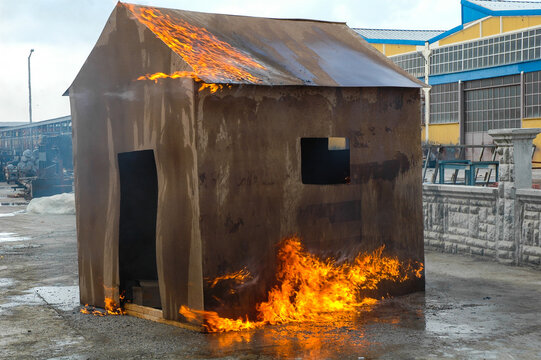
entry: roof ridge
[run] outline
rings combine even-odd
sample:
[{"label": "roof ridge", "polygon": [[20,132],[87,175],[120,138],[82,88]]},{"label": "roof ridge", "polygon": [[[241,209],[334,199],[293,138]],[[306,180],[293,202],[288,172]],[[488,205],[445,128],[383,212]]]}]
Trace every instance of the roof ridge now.
[{"label": "roof ridge", "polygon": [[541,4],[541,2],[537,1],[528,1],[520,0],[516,1],[504,0],[470,0],[468,1],[477,2],[481,1],[496,2],[513,3],[530,3]]},{"label": "roof ridge", "polygon": [[356,30],[375,30],[382,31],[380,30],[389,31],[412,31],[425,32],[429,31],[438,32],[444,32],[448,30],[432,29],[395,29],[375,28],[362,28],[356,27],[351,29]]},{"label": "roof ridge", "polygon": [[298,18],[285,18],[269,17],[265,17],[252,15],[248,15],[225,13],[215,13],[203,11],[188,10],[176,8],[157,6],[138,4],[130,2],[123,1],[119,1],[120,4],[127,5],[125,4],[141,7],[168,10],[185,12],[190,13],[194,13],[210,15],[217,15],[233,17],[240,17],[249,18],[264,19],[282,21],[300,21],[315,22],[335,24],[345,24],[347,23],[342,21],[324,20],[320,19]]}]

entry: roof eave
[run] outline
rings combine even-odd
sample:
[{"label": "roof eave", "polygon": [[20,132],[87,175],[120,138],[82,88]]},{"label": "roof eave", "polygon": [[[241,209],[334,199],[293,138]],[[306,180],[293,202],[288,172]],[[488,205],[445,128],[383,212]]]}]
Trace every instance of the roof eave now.
[{"label": "roof eave", "polygon": [[439,35],[428,40],[428,41],[430,44],[438,41],[455,33],[459,31],[463,30],[464,26],[465,25],[461,24]]},{"label": "roof eave", "polygon": [[359,35],[369,43],[372,44],[389,44],[408,45],[412,45],[421,46],[425,45],[425,41],[418,40],[396,39],[372,39],[364,37],[361,35]]},{"label": "roof eave", "polygon": [[473,3],[468,0],[461,0],[461,5],[468,7],[472,9],[483,13],[487,15],[494,16],[516,16],[541,15],[541,9],[534,9],[512,10],[494,10],[490,9],[478,4]]}]

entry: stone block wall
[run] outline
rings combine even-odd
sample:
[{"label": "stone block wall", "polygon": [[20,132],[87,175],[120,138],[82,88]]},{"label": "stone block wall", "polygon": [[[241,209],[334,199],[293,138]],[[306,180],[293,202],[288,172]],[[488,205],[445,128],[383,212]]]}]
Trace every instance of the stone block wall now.
[{"label": "stone block wall", "polygon": [[494,188],[447,185],[423,184],[424,231],[425,247],[429,249],[451,253],[457,253],[481,256],[503,263],[513,265],[528,265],[541,268],[541,190],[520,189],[507,192],[502,187]]},{"label": "stone block wall", "polygon": [[520,189],[516,191],[517,207],[517,216],[520,225],[517,230],[518,231],[517,238],[519,237],[517,253],[518,263],[539,266],[541,265],[541,245],[540,241],[541,223],[541,190]]},{"label": "stone block wall", "polygon": [[541,269],[541,248],[540,243],[541,221],[541,190],[532,190],[532,176],[531,167],[532,141],[541,131],[541,127],[530,129],[504,129],[490,130],[488,134],[493,137],[499,157],[499,176],[497,188],[466,186],[423,184],[424,232],[426,247],[452,253],[463,253],[484,256],[505,264],[516,265],[531,265]]},{"label": "stone block wall", "polygon": [[423,205],[425,220],[425,247],[432,248],[451,253],[459,253],[479,255],[496,258],[496,241],[498,192],[496,188],[473,187],[467,186],[424,184],[423,189]]}]

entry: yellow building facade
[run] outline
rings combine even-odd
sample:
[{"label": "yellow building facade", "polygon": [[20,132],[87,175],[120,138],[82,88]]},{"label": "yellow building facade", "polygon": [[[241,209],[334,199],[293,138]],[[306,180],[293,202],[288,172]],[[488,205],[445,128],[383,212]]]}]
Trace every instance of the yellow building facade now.
[{"label": "yellow building facade", "polygon": [[[462,0],[462,24],[450,30],[411,30],[355,29],[362,37],[408,72],[431,85],[431,89],[422,94],[424,99],[424,112],[420,127],[423,142],[435,144],[456,144],[477,145],[491,143],[492,139],[487,134],[489,129],[508,128],[524,128],[541,127],[541,3],[522,1],[502,1]],[[536,146],[541,150],[541,136],[535,140]]]}]

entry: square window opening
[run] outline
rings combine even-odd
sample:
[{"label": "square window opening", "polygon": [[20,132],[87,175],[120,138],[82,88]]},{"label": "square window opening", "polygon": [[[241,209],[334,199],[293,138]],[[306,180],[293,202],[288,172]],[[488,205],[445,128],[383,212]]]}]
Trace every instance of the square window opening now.
[{"label": "square window opening", "polygon": [[303,184],[329,185],[334,184],[348,184],[350,181],[350,150],[349,139],[344,137],[329,137],[327,138],[301,138],[301,175]]}]

